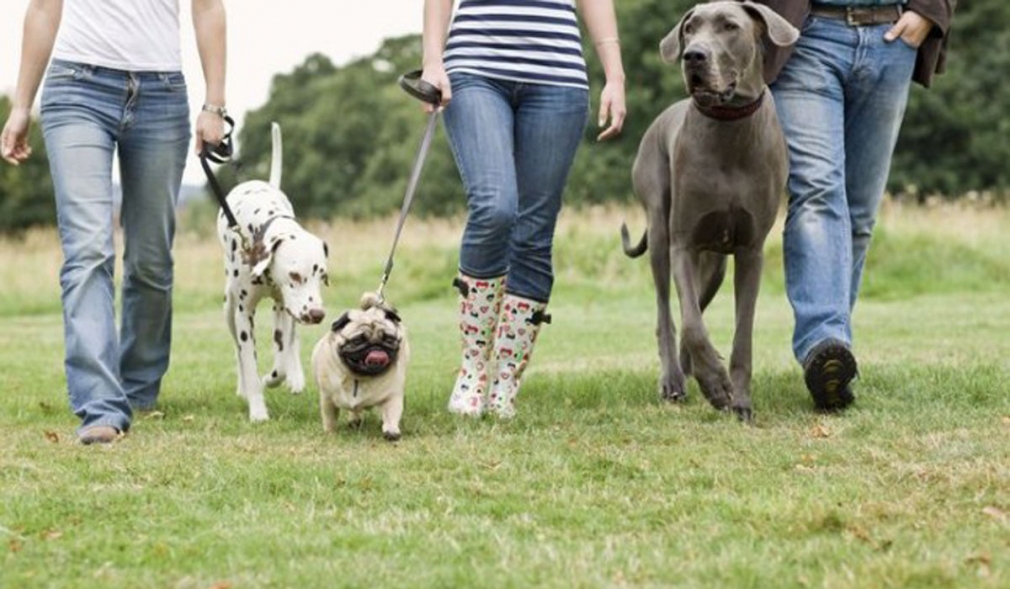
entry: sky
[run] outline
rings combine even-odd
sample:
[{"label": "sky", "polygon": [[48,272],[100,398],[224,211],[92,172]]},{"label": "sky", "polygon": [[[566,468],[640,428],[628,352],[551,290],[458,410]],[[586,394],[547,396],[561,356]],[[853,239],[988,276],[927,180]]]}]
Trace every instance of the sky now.
[{"label": "sky", "polygon": [[[270,82],[274,74],[290,71],[312,53],[318,52],[326,55],[338,66],[355,58],[372,54],[385,38],[421,32],[423,0],[224,0],[227,16],[228,36],[227,107],[241,127],[244,112],[262,106],[268,98]],[[3,14],[0,20],[0,93],[12,94],[16,84],[24,16],[29,0],[3,0]],[[203,103],[204,85],[193,33],[189,0],[179,0],[183,70],[187,77],[191,109],[194,115]],[[198,184],[203,182],[203,173],[195,156],[190,156],[184,182]],[[36,96],[35,110],[39,100]]]}]

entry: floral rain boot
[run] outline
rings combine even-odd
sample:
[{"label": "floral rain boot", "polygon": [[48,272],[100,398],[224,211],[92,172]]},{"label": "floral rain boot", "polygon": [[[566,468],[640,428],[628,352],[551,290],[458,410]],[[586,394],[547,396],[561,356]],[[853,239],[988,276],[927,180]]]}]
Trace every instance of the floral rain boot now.
[{"label": "floral rain boot", "polygon": [[515,413],[515,399],[519,388],[522,375],[526,368],[542,323],[550,323],[550,316],[545,313],[546,304],[509,294],[504,295],[495,341],[492,365],[494,370],[493,381],[488,399],[488,409],[501,418],[512,418]]},{"label": "floral rain boot", "polygon": [[505,276],[488,279],[479,279],[460,274],[453,283],[461,293],[459,325],[462,345],[462,357],[461,366],[447,408],[453,413],[478,417],[484,412],[489,378],[488,369],[494,334],[500,311]]}]

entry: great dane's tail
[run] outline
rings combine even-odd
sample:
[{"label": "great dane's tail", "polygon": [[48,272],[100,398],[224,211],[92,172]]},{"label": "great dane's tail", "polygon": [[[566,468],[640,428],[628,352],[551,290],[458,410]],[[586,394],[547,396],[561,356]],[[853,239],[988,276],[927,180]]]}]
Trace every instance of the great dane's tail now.
[{"label": "great dane's tail", "polygon": [[624,253],[629,257],[633,258],[637,258],[647,251],[648,241],[648,231],[644,232],[638,244],[633,247],[631,245],[629,232],[626,223],[622,223],[621,230],[622,245]]},{"label": "great dane's tail", "polygon": [[270,169],[269,184],[279,191],[282,177],[282,142],[281,129],[278,123],[274,122],[271,124],[272,138],[271,171]]}]

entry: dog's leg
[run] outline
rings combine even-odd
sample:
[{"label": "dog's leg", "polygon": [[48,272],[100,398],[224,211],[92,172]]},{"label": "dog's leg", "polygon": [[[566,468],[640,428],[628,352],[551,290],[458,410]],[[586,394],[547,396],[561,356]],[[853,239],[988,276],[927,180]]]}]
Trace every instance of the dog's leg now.
[{"label": "dog's leg", "polygon": [[687,393],[685,376],[677,357],[676,330],[670,306],[671,266],[667,217],[657,212],[649,214],[648,237],[650,245],[650,260],[656,297],[657,311],[657,326],[656,331],[661,367],[661,373],[659,383],[659,391],[661,399],[674,402],[686,399]]},{"label": "dog's leg", "polygon": [[284,310],[282,302],[274,302],[274,327],[273,338],[274,364],[270,372],[264,376],[264,384],[272,388],[286,381],[292,393],[300,393],[304,390],[305,378],[300,359],[300,342],[297,337],[295,320]]},{"label": "dog's leg", "polygon": [[242,372],[242,367],[241,344],[236,326],[236,315],[238,311],[238,302],[230,283],[226,286],[224,308],[224,314],[228,328],[234,342],[236,354],[237,378],[236,394],[240,397],[244,398],[244,391],[241,378]]},{"label": "dog's leg", "polygon": [[241,394],[248,402],[250,420],[254,422],[264,421],[268,419],[268,414],[263,394],[263,385],[258,373],[252,311],[246,300],[246,306],[235,314],[235,326],[238,334],[239,382]]},{"label": "dog's leg", "polygon": [[404,395],[395,395],[382,405],[382,428],[384,439],[391,441],[396,441],[400,439],[401,435],[399,426],[404,406]]},{"label": "dog's leg", "polygon": [[762,250],[759,246],[753,249],[739,250],[735,253],[735,273],[734,278],[736,323],[730,365],[730,369],[733,386],[733,397],[731,407],[741,420],[748,422],[752,419],[752,402],[750,392],[752,373],[752,348],[753,326],[763,260]]},{"label": "dog's leg", "polygon": [[[716,295],[724,279],[726,271],[726,255],[712,252],[700,252],[699,257],[699,265],[696,285],[700,285],[701,291],[699,305],[702,315]],[[692,376],[693,371],[690,354],[686,346],[682,346],[680,352],[681,366],[686,377]]]},{"label": "dog's leg", "polygon": [[286,367],[287,377],[286,381],[290,391],[294,394],[299,394],[303,392],[305,385],[305,377],[300,356],[300,341],[297,334],[297,323],[291,318],[289,325],[290,326],[286,335],[288,343],[287,348]]},{"label": "dog's leg", "polygon": [[650,265],[654,283],[657,311],[656,333],[661,369],[658,386],[661,399],[668,401],[680,401],[686,398],[686,379],[677,357],[676,330],[670,307],[671,272],[670,253],[670,218],[672,206],[671,169],[671,160],[662,140],[665,135],[660,127],[653,125],[647,132],[641,144],[632,169],[633,187],[647,214],[646,242],[649,246]]},{"label": "dog's leg", "polygon": [[274,354],[273,366],[270,372],[263,377],[263,382],[266,387],[273,388],[277,386],[286,379],[286,360],[285,362],[287,340],[286,335],[287,324],[291,319],[284,311],[282,303],[275,301],[272,309],[274,316],[274,326],[272,347]]},{"label": "dog's leg", "polygon": [[701,315],[699,292],[695,283],[698,273],[698,254],[682,248],[671,248],[674,278],[678,293],[682,316],[682,343],[690,353],[695,376],[704,395],[716,409],[726,409],[732,398],[732,384],[717,352],[712,345]]},{"label": "dog's leg", "polygon": [[320,402],[320,413],[324,432],[329,433],[335,432],[336,424],[339,414],[339,409],[322,390],[320,392],[319,398]]}]

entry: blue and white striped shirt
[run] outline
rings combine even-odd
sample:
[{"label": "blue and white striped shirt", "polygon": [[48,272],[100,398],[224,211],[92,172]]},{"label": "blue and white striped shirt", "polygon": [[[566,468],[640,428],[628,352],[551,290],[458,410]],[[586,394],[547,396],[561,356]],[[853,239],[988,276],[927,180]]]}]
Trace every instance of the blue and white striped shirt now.
[{"label": "blue and white striped shirt", "polygon": [[443,57],[447,73],[464,72],[507,80],[589,88],[575,8],[574,0],[461,0],[453,20]]}]

